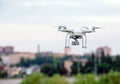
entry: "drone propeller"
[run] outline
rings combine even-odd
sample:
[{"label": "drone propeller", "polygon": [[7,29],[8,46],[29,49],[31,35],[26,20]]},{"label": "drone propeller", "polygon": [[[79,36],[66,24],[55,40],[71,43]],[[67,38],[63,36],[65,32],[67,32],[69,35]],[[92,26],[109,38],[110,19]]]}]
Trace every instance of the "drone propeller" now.
[{"label": "drone propeller", "polygon": [[[92,28],[97,29],[101,29],[103,27],[97,27],[93,26]],[[90,29],[87,27],[81,26],[81,28]]]},{"label": "drone propeller", "polygon": [[102,29],[102,27],[97,27],[93,26],[93,28],[98,29]]},{"label": "drone propeller", "polygon": [[81,25],[82,28],[89,29],[88,27],[82,27]]}]

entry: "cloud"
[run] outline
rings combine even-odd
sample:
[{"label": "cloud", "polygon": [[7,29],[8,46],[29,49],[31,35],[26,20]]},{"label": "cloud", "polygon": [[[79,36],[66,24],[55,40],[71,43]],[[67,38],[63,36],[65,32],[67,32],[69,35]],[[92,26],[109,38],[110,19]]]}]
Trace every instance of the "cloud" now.
[{"label": "cloud", "polygon": [[77,6],[81,4],[77,1],[69,0],[70,1],[66,0],[10,0],[11,2],[17,6],[27,7],[31,7],[38,6],[36,7],[43,6],[48,6],[55,5],[68,6]]},{"label": "cloud", "polygon": [[102,16],[107,15],[107,16],[110,15],[120,15],[120,11],[117,11],[120,9],[120,5],[117,4],[113,5],[105,4],[104,0],[83,0],[85,1],[81,0],[7,0],[9,5],[10,4],[13,5],[9,7],[4,10],[5,12],[5,10],[9,11],[9,13],[10,15],[13,11],[13,15],[15,13],[22,14],[20,13],[26,14],[30,14],[32,13],[37,14],[44,15],[44,16],[49,14],[50,15],[54,15],[54,16],[58,15],[69,16],[76,16],[87,15],[85,16],[90,15],[104,15]]},{"label": "cloud", "polygon": [[[44,25],[45,26],[38,25],[34,25],[30,24],[32,25],[28,24],[30,25],[24,24],[26,25],[21,24],[23,25],[19,24],[0,24],[0,31],[1,29],[0,34],[1,34],[0,36],[1,40],[0,45],[12,45],[14,46],[15,44],[15,48],[18,47],[20,48],[16,50],[20,50],[25,51],[31,50],[30,51],[32,50],[31,46],[34,45],[33,49],[34,48],[36,48],[37,44],[40,44],[41,45],[41,49],[47,51],[45,50],[50,50],[50,51],[52,50],[58,52],[58,50],[62,49],[60,50],[63,51],[63,48],[61,47],[64,47],[64,37],[65,39],[64,35],[66,34],[58,32],[56,26],[54,29],[53,27]],[[56,48],[57,43],[56,45],[57,42],[59,44],[58,48],[60,49],[55,50]]]},{"label": "cloud", "polygon": [[115,5],[116,4],[120,4],[120,0],[100,0],[108,4],[114,4]]},{"label": "cloud", "polygon": [[11,0],[8,2],[11,2],[17,6],[26,7],[33,7],[37,6],[37,7],[52,6],[62,6],[66,7],[77,6],[75,7],[80,6],[82,6],[87,5],[85,6],[92,4],[92,5],[96,5],[97,3],[97,5],[106,3],[107,4],[112,4],[113,5],[120,4],[120,1],[118,0],[96,0],[98,1],[94,0]]},{"label": "cloud", "polygon": [[[33,50],[37,44],[40,44],[43,51],[44,50],[51,50],[55,52],[63,52],[64,46],[64,42],[65,34],[57,31],[57,27],[48,25],[46,26],[45,24],[44,26],[40,25],[34,25],[30,24],[26,25],[22,24],[0,24],[0,29],[1,37],[0,35],[1,41],[1,45],[11,45],[15,46],[15,49],[17,46],[17,50],[26,51],[36,51],[34,50]],[[96,31],[96,32],[91,34],[87,34],[88,42],[88,49],[86,50],[81,49],[81,46],[76,47],[72,47],[74,53],[82,53],[87,51],[89,52],[91,50],[95,50],[96,47],[100,46],[107,45],[113,48],[114,54],[119,53],[119,48],[118,44],[120,41],[119,39],[120,37],[115,37],[118,36],[119,36],[119,28],[113,27],[114,28],[109,28]],[[92,20],[94,18],[95,20],[101,19],[97,17],[90,17],[89,15],[89,20]],[[79,22],[79,25],[77,26],[81,26],[81,22],[82,20],[77,22]],[[115,25],[109,23],[109,26],[107,27],[111,27],[111,25]],[[75,19],[80,20],[80,18],[77,19],[77,17],[73,19]],[[71,20],[67,18],[67,22],[69,20]],[[56,45],[58,49],[56,51]],[[112,21],[112,18],[115,18],[115,16],[111,18]],[[75,20],[71,21],[73,22],[77,20]],[[117,19],[120,16],[116,17]],[[87,25],[82,25],[82,26],[86,26]],[[73,26],[76,26],[74,25],[70,24]],[[61,18],[63,17],[58,17]],[[88,18],[87,16],[86,19]],[[109,16],[108,18],[110,18]],[[70,18],[72,19],[74,18]],[[4,39],[3,37],[4,35]],[[92,24],[91,25],[92,27]],[[96,41],[98,42],[95,42]]]},{"label": "cloud", "polygon": [[25,24],[23,23],[35,24],[48,25],[52,24],[50,25],[57,24],[70,24],[72,25],[77,24],[79,25],[80,23],[83,24],[81,23],[86,24],[114,24],[112,23],[116,24],[114,25],[119,24],[120,20],[120,19],[117,18],[120,18],[120,15],[116,16],[117,15],[103,16],[96,16],[98,15],[94,16],[83,16],[85,15],[81,16],[53,16],[49,15],[51,16],[47,15],[43,16],[37,14],[33,15],[35,14],[31,15],[29,15],[18,18],[17,19],[20,19],[18,20],[17,21],[16,18],[13,20],[13,23],[20,23]]},{"label": "cloud", "polygon": [[[34,39],[37,40],[39,38],[44,39],[48,41],[50,40],[49,36],[53,36],[54,37],[55,36],[56,37],[58,32],[57,29],[58,28],[54,28],[50,26],[44,25],[38,25],[40,24],[36,25],[30,24],[32,25],[28,24],[29,25],[25,24],[20,25],[22,24],[0,24],[0,28],[1,32],[0,30],[1,36],[0,36],[1,38],[3,34],[4,36],[4,38],[2,38],[3,40],[6,39],[6,40],[12,38],[15,40],[20,40],[18,39],[26,40],[30,40]],[[38,36],[38,38],[34,38],[37,37]],[[44,37],[46,38],[41,38]]]},{"label": "cloud", "polygon": [[[55,51],[56,47],[57,44],[60,50],[64,48],[64,38],[65,34],[57,32],[57,27],[58,25],[83,26],[94,26],[92,25],[98,26],[107,27],[106,29],[98,31],[96,33],[88,35],[88,43],[89,49],[92,49],[101,45],[107,44],[117,49],[120,49],[117,45],[120,41],[118,37],[115,36],[119,36],[119,32],[120,16],[120,10],[119,12],[120,7],[119,3],[120,1],[114,0],[64,0],[2,0],[2,5],[4,9],[4,11],[0,11],[0,26],[1,32],[0,30],[1,36],[1,45],[6,43],[11,45],[11,43],[16,44],[16,46],[20,46],[18,45],[24,46],[20,49],[24,49],[28,42],[29,45],[27,46],[31,46],[33,44],[37,45],[36,44],[40,42],[41,45],[43,45],[42,48],[47,49],[47,48],[52,49]],[[76,52],[78,49],[78,53],[82,50],[78,48],[82,47],[80,46],[75,49]],[[29,48],[30,50],[30,47],[26,47]],[[98,41],[96,42],[93,41]],[[55,44],[53,45],[50,44]]]}]

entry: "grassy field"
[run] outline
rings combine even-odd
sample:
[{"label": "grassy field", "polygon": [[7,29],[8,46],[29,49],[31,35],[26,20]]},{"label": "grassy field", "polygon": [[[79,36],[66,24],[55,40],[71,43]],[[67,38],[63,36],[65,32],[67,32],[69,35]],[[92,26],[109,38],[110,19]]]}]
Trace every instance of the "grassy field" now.
[{"label": "grassy field", "polygon": [[83,74],[79,74],[71,77],[73,80],[74,78],[74,82],[69,82],[70,80],[71,79],[67,80],[67,77],[62,76],[58,75],[54,75],[53,77],[48,77],[44,75],[39,73],[35,73],[29,76],[24,79],[23,80],[21,83],[22,84],[120,84],[120,73],[114,72],[115,73],[110,73],[106,75],[102,75],[96,76],[92,74],[85,74],[87,75]]}]

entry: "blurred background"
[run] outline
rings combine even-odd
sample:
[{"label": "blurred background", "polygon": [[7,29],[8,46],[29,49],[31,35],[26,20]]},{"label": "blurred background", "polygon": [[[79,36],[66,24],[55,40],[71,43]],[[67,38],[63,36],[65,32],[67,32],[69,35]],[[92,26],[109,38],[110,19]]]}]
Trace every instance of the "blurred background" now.
[{"label": "blurred background", "polygon": [[[35,79],[41,77],[45,78],[51,76],[56,78],[56,76],[62,80],[70,81],[70,84],[77,79],[75,78],[81,78],[81,82],[82,80],[81,75],[77,76],[79,74],[84,74],[87,82],[87,76],[89,80],[92,77],[96,79],[90,84],[94,84],[95,80],[106,80],[109,76],[108,74],[113,72],[116,80],[118,84],[120,83],[120,81],[116,79],[120,77],[119,73],[120,69],[119,67],[120,65],[120,45],[119,47],[120,40],[120,36],[119,38],[120,32],[120,1],[118,0],[0,0],[0,79],[13,78],[18,78],[18,82],[11,80],[9,80],[14,82],[11,82],[16,84],[20,83],[27,84],[29,82],[21,82],[24,77],[30,77],[28,76],[35,73],[39,73]],[[58,26],[61,25],[68,27],[81,27],[79,26],[91,27],[95,26],[102,27],[102,29],[98,30],[94,33],[87,34],[87,49],[81,48],[81,44],[78,46],[71,46],[65,50],[65,38],[66,34],[64,33],[58,32]],[[9,84],[4,82],[7,80],[0,80],[0,84]],[[106,79],[102,79],[99,75],[103,75],[106,74]],[[80,82],[74,84],[85,84]],[[46,81],[50,81],[49,77]],[[78,77],[73,77],[74,74]],[[65,75],[65,78],[60,77]],[[116,84],[114,82],[109,84]],[[91,74],[90,77],[87,74]],[[107,84],[102,82],[101,84]],[[30,80],[33,78],[31,76]],[[116,73],[118,74],[116,77]],[[61,84],[61,82],[57,84]],[[34,84],[31,82],[30,84]],[[44,84],[43,82],[40,84]],[[54,82],[50,83],[54,84]]]}]

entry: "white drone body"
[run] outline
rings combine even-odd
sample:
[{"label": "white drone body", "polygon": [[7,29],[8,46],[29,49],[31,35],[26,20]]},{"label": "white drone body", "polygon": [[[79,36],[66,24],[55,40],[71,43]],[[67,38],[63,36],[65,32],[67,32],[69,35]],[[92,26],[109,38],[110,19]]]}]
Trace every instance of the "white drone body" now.
[{"label": "white drone body", "polygon": [[[79,45],[79,43],[78,39],[82,39],[82,48],[87,48],[87,42],[86,33],[90,33],[95,32],[95,29],[99,29],[99,27],[94,27],[94,26],[91,28],[86,27],[74,28],[68,28],[65,26],[59,26],[58,29],[58,31],[65,32],[67,33],[66,40],[66,48],[69,44],[69,39],[73,39],[75,41],[72,41],[72,45]],[[69,36],[68,37],[68,35],[69,35]],[[68,43],[68,44],[67,45],[67,43]]]}]

